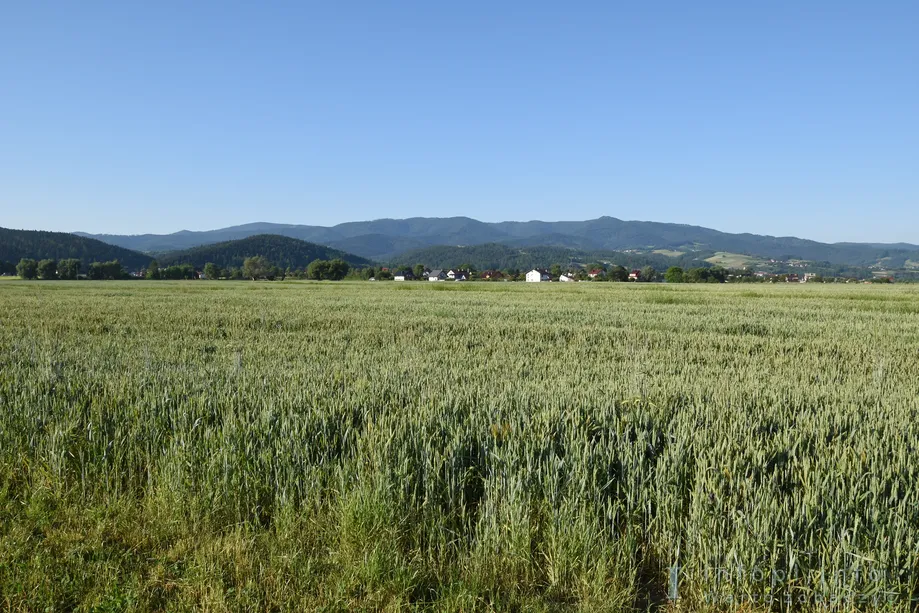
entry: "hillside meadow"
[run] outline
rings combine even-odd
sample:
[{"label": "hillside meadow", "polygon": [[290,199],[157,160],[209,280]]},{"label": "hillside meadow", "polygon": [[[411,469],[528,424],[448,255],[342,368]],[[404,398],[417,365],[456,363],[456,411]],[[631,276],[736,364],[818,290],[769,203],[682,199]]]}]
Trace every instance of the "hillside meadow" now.
[{"label": "hillside meadow", "polygon": [[0,286],[0,610],[156,611],[409,610],[468,611],[863,609],[911,610],[919,588],[919,287],[842,285],[487,284],[251,282],[9,282]]}]

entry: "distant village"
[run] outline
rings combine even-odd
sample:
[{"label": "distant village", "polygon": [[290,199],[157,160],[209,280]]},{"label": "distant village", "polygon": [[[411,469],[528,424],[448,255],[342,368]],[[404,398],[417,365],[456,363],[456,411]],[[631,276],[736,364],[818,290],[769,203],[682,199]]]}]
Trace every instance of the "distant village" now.
[{"label": "distant village", "polygon": [[[549,269],[535,268],[525,273],[516,273],[497,270],[487,270],[479,272],[463,269],[453,269],[447,270],[439,269],[425,269],[419,277],[409,270],[403,270],[396,273],[392,278],[396,281],[426,280],[430,282],[447,281],[468,281],[473,280],[496,281],[554,282],[573,282],[591,280],[606,276],[606,270],[600,269],[570,271],[553,275]],[[641,279],[642,272],[636,269],[628,273],[628,280],[636,281]]]},{"label": "distant village", "polygon": [[609,268],[577,269],[565,271],[535,268],[525,272],[493,270],[476,271],[462,268],[448,269],[423,269],[420,273],[406,268],[393,270],[386,268],[379,269],[379,275],[369,277],[371,281],[390,279],[401,282],[410,281],[448,282],[481,281],[521,281],[532,283],[603,281],[687,283],[708,282],[720,283],[731,282],[765,282],[796,283],[827,282],[859,282],[859,279],[829,278],[813,273],[774,273],[762,271],[731,270],[715,267],[684,270],[678,267],[672,267],[662,274],[650,267],[628,270],[618,266]]}]

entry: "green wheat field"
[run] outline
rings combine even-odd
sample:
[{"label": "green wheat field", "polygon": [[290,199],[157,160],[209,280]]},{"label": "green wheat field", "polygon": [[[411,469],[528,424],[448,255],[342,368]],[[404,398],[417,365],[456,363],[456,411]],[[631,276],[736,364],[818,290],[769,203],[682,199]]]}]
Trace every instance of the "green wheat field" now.
[{"label": "green wheat field", "polygon": [[893,286],[578,284],[219,282],[10,282],[0,287],[0,611],[173,611],[430,610],[434,611],[913,610],[919,589],[919,287]]}]

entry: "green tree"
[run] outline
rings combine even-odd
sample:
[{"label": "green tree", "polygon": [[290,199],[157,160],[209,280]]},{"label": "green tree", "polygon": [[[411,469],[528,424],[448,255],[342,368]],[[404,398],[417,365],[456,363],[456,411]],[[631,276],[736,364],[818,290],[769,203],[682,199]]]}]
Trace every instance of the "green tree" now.
[{"label": "green tree", "polygon": [[254,280],[268,277],[271,273],[272,265],[264,256],[253,256],[245,259],[243,264],[242,275],[247,278]]},{"label": "green tree", "polygon": [[170,265],[161,272],[162,279],[177,280],[182,280],[195,279],[197,275],[192,264],[180,264],[178,265]]},{"label": "green tree", "polygon": [[413,274],[416,279],[423,279],[423,274],[425,270],[425,266],[422,264],[416,264],[413,269]]},{"label": "green tree", "polygon": [[95,262],[91,263],[87,276],[91,279],[98,280],[112,280],[121,279],[126,276],[125,270],[118,260],[114,260],[107,262]]},{"label": "green tree", "polygon": [[708,282],[723,283],[726,281],[728,275],[728,271],[724,268],[720,266],[715,266],[708,270]]},{"label": "green tree", "polygon": [[689,269],[684,275],[684,281],[691,283],[701,283],[718,282],[717,278],[712,275],[713,268],[698,267]]},{"label": "green tree", "polygon": [[619,282],[623,282],[628,280],[629,274],[628,270],[623,267],[619,265],[615,265],[608,270],[607,276],[608,280],[613,281]]},{"label": "green tree", "polygon": [[57,270],[57,262],[52,259],[44,259],[37,263],[37,272],[40,278],[46,280],[58,279]]},{"label": "green tree", "polygon": [[307,268],[307,278],[313,280],[323,280],[328,279],[330,272],[330,261],[318,259],[310,263]]},{"label": "green tree", "polygon": [[204,274],[206,278],[210,280],[214,280],[218,279],[222,276],[222,272],[221,268],[212,262],[207,262],[204,267]]},{"label": "green tree", "polygon": [[127,273],[121,263],[117,260],[111,260],[113,261],[103,262],[106,278],[112,280],[123,279],[127,277]]},{"label": "green tree", "polygon": [[550,275],[555,278],[559,277],[562,273],[562,269],[560,265],[558,264],[552,264],[550,268]]},{"label": "green tree", "polygon": [[639,280],[645,282],[653,282],[658,280],[658,274],[656,269],[651,266],[645,266],[641,271]]},{"label": "green tree", "polygon": [[60,279],[73,280],[78,278],[81,266],[81,262],[79,259],[72,258],[61,260],[58,264],[58,271]]},{"label": "green tree", "polygon": [[665,273],[664,278],[667,283],[683,283],[684,272],[682,268],[677,266],[670,266]]},{"label": "green tree", "polygon": [[149,280],[156,280],[161,279],[161,275],[159,267],[157,260],[152,260],[148,266],[146,271],[145,278]]},{"label": "green tree", "polygon": [[350,270],[350,265],[339,257],[329,262],[329,268],[328,272],[330,280],[343,280]]},{"label": "green tree", "polygon": [[326,260],[314,260],[307,268],[307,278],[314,280],[342,280],[347,276],[350,270],[350,265],[342,259],[337,258],[330,261]]},{"label": "green tree", "polygon": [[16,267],[17,275],[23,279],[36,279],[38,272],[38,264],[34,259],[22,258]]}]

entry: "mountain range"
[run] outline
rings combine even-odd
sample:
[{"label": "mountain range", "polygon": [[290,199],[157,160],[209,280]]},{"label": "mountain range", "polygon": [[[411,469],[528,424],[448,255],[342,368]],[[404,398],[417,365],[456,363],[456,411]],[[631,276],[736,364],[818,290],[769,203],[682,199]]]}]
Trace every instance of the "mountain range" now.
[{"label": "mountain range", "polygon": [[793,237],[775,237],[748,233],[734,234],[697,226],[658,222],[626,221],[611,217],[582,221],[511,221],[488,223],[466,217],[432,218],[404,218],[342,223],[332,227],[259,222],[208,231],[182,231],[171,234],[116,235],[75,233],[129,249],[154,254],[238,239],[260,234],[275,234],[308,241],[378,261],[400,260],[402,254],[432,246],[462,246],[497,244],[512,247],[558,247],[590,252],[633,251],[696,252],[700,253],[729,252],[758,258],[781,260],[804,260],[850,266],[900,268],[919,261],[919,245],[900,243],[826,243]]}]

